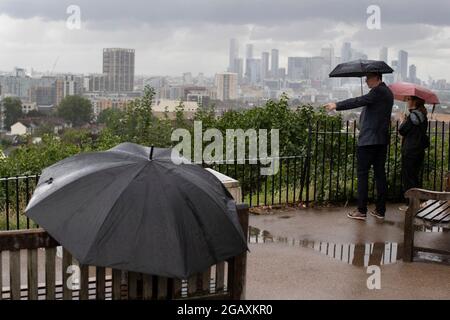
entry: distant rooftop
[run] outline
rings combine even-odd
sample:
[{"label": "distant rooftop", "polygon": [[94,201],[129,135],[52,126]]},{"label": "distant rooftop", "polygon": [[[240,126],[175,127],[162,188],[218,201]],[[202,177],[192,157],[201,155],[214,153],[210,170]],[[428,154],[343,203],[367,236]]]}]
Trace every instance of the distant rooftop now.
[{"label": "distant rooftop", "polygon": [[132,52],[133,54],[135,51],[135,49],[121,48],[105,48],[104,47],[103,52],[120,51]]}]

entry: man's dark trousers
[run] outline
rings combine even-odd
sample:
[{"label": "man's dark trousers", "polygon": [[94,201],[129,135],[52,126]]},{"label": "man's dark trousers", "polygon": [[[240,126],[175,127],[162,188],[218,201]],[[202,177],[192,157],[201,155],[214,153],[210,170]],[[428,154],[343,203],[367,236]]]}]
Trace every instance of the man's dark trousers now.
[{"label": "man's dark trousers", "polygon": [[357,149],[357,167],[358,189],[358,211],[365,214],[367,213],[368,191],[368,177],[371,166],[373,166],[377,191],[376,210],[379,214],[385,214],[386,208],[387,183],[385,171],[385,166],[387,151],[387,145],[373,145],[359,146]]}]

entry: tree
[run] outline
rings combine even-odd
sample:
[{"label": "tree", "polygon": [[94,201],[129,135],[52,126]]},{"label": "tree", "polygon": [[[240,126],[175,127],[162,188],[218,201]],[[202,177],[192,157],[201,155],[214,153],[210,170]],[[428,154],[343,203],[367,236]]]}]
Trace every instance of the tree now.
[{"label": "tree", "polygon": [[152,108],[153,98],[155,94],[155,90],[147,85],[144,89],[144,94],[141,98],[137,98],[129,103],[122,120],[122,125],[118,134],[123,137],[128,141],[129,141],[146,145],[150,145],[155,142],[152,138],[152,134],[159,133],[154,131],[157,123],[158,123],[158,119],[152,114]]},{"label": "tree", "polygon": [[33,110],[29,111],[26,115],[28,117],[43,117],[47,116],[43,113],[37,110]]},{"label": "tree", "polygon": [[82,96],[75,96],[68,96],[63,99],[59,105],[57,111],[59,116],[65,120],[71,122],[73,126],[77,127],[87,123],[91,121],[92,115],[92,106],[90,101]]},{"label": "tree", "polygon": [[49,123],[47,123],[43,122],[36,130],[34,133],[34,136],[41,137],[46,134],[48,134],[50,135],[54,133],[54,126],[53,126]]},{"label": "tree", "polygon": [[113,125],[117,122],[123,117],[124,113],[124,112],[119,109],[111,108],[107,108],[109,109],[102,110],[98,116],[96,122],[99,124]]},{"label": "tree", "polygon": [[11,125],[12,125],[17,122],[17,120],[23,116],[22,109],[22,104],[20,99],[15,97],[7,97],[2,102],[4,107],[5,117],[5,125],[7,130],[10,130]]},{"label": "tree", "polygon": [[184,105],[182,101],[181,100],[179,104],[175,109],[175,122],[174,124],[175,128],[187,128],[188,126],[188,122],[186,118],[185,119],[184,109]]},{"label": "tree", "polygon": [[69,128],[64,131],[61,136],[61,143],[64,144],[70,145],[74,145],[78,146],[80,150],[89,151],[90,151],[93,145],[91,136],[89,130],[85,129],[77,129]]}]

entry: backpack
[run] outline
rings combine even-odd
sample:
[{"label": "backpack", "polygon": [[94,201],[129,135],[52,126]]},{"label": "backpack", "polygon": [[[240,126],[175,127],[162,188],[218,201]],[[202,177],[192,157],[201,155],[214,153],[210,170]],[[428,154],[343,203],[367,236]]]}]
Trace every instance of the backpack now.
[{"label": "backpack", "polygon": [[[412,112],[411,110],[411,115],[413,115],[416,117],[411,117],[411,121],[416,125],[420,125],[427,120],[426,116],[421,112],[417,110],[413,110]],[[430,140],[429,136],[425,133],[421,136],[421,144],[424,149],[426,149],[430,147]]]}]

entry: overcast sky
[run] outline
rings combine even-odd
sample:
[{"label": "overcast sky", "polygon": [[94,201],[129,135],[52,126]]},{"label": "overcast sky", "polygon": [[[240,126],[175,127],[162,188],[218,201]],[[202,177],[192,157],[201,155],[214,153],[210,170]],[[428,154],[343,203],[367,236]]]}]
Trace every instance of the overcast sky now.
[{"label": "overcast sky", "polygon": [[[343,42],[350,41],[353,47],[369,54],[369,58],[377,58],[380,46],[389,46],[389,60],[395,59],[400,48],[409,52],[410,62],[417,65],[419,77],[425,80],[429,77],[450,79],[450,0],[372,0],[165,0],[94,0],[0,0],[0,70],[8,71],[17,66],[44,71],[51,70],[57,60],[55,71],[80,73],[101,72],[102,48],[111,47],[136,48],[136,73],[150,75],[179,75],[183,72],[203,73],[210,75],[227,69],[229,38],[239,38],[241,57],[244,53],[244,43],[254,43],[256,56],[263,51],[278,47],[282,67],[286,64],[288,56],[306,56],[319,55],[321,47],[333,45],[338,56]],[[365,12],[371,3],[381,7],[381,30],[369,30],[365,24],[369,15]],[[71,30],[66,27],[66,21],[69,16],[66,12],[68,5],[78,5],[81,10],[81,30]]]}]

